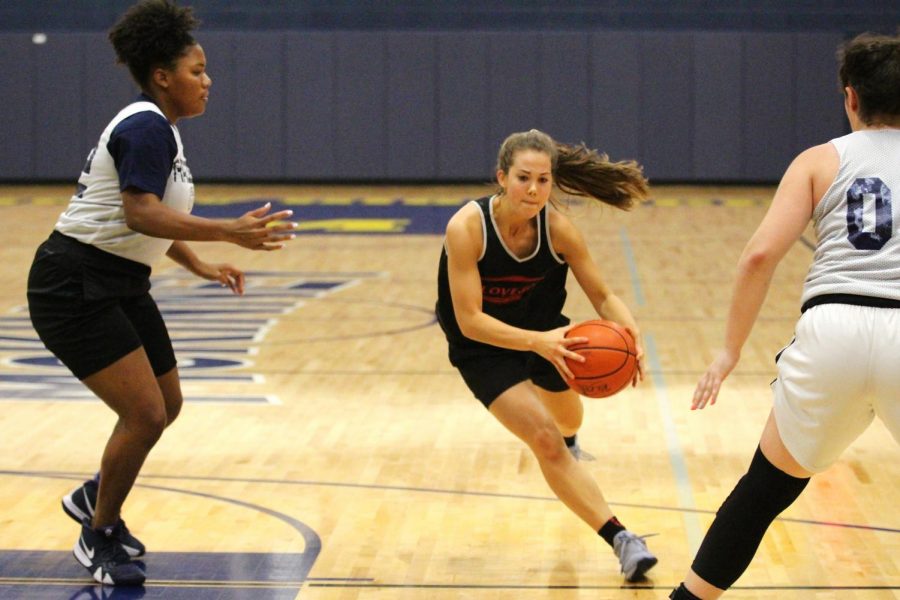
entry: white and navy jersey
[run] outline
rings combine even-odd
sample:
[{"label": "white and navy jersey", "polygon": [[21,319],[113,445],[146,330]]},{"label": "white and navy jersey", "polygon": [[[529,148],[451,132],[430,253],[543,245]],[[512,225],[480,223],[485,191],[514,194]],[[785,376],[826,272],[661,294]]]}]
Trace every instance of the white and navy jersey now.
[{"label": "white and navy jersey", "polygon": [[840,156],[840,166],[835,179],[813,212],[813,220],[817,237],[816,251],[804,285],[802,300],[804,308],[824,302],[894,306],[900,303],[900,189],[900,130],[894,129],[860,130],[831,141]]},{"label": "white and navy jersey", "polygon": [[126,224],[121,191],[130,188],[155,194],[168,206],[181,212],[190,213],[194,202],[193,181],[185,160],[181,139],[177,128],[170,124],[156,104],[142,94],[137,100],[120,111],[104,130],[97,145],[90,153],[78,182],[77,191],[54,227],[60,233],[118,256],[149,265],[165,254],[173,240],[152,237],[130,230]]},{"label": "white and navy jersey", "polygon": [[[547,205],[537,215],[537,242],[534,249],[527,257],[519,258],[507,247],[499,233],[494,219],[492,199],[488,197],[473,201],[480,210],[483,238],[482,253],[478,261],[482,290],[482,312],[513,326],[537,330],[544,329],[558,317],[565,301],[565,283],[568,267],[563,258],[554,251],[551,242]],[[468,345],[487,346],[467,338],[462,334],[456,321],[449,284],[446,243],[441,254],[438,277],[438,297],[436,312],[440,325],[451,343]]]}]

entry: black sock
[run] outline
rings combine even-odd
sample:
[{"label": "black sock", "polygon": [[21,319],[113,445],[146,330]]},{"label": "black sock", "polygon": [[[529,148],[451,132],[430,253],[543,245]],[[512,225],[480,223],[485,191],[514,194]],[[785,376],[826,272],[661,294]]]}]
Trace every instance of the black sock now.
[{"label": "black sock", "polygon": [[681,583],[678,588],[675,589],[670,593],[669,598],[671,600],[702,600],[696,596],[688,590],[684,585],[684,583]]},{"label": "black sock", "polygon": [[577,434],[573,434],[572,436],[568,437],[564,436],[564,440],[567,447],[568,448],[569,448],[573,447],[576,443]]},{"label": "black sock", "polygon": [[618,520],[615,515],[602,526],[598,532],[601,537],[612,547],[614,546],[614,537],[620,532],[626,529]]}]

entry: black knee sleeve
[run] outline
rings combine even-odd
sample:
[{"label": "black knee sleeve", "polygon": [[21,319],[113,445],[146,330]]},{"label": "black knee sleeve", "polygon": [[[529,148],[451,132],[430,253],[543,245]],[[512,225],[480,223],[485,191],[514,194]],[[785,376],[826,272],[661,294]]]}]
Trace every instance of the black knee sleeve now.
[{"label": "black knee sleeve", "polygon": [[729,588],[740,576],[750,563],[768,527],[775,518],[797,498],[809,482],[809,478],[796,478],[786,474],[771,464],[758,447],[748,471],[740,480],[720,508],[702,543],[692,565],[692,570],[707,582],[723,590]]}]

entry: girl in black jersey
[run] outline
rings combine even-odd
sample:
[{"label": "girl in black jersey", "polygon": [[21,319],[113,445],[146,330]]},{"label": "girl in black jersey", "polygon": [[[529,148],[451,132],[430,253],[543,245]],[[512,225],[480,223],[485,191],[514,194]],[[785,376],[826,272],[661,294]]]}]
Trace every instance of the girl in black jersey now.
[{"label": "girl in black jersey", "polygon": [[569,321],[561,313],[566,296],[565,281],[570,268],[599,315],[627,327],[636,341],[639,365],[633,384],[643,378],[640,331],[629,309],[605,284],[581,234],[569,218],[552,207],[552,187],[625,209],[648,193],[647,182],[634,162],[611,163],[606,157],[584,147],[558,144],[543,132],[533,130],[508,136],[500,148],[496,173],[500,189],[496,195],[466,204],[449,221],[439,267],[437,316],[449,343],[449,358],[474,394],[500,423],[527,444],[537,459],[545,479],[559,499],[613,547],[628,581],[637,581],[658,561],[648,550],[644,540],[624,528],[611,511],[594,479],[566,448],[565,438],[573,438],[581,425],[583,409],[579,395],[568,387],[562,376],[572,377],[564,359],[584,360],[566,347],[587,339],[565,337]]}]

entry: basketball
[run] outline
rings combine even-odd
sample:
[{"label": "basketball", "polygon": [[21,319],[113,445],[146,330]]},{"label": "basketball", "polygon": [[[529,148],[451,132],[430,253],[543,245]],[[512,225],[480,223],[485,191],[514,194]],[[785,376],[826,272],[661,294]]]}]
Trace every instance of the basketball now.
[{"label": "basketball", "polygon": [[567,381],[570,387],[582,395],[593,398],[601,398],[613,395],[623,389],[632,381],[637,367],[636,348],[633,338],[628,331],[618,324],[607,320],[597,319],[583,322],[575,326],[567,332],[566,337],[588,337],[588,342],[569,345],[569,349],[585,357],[585,362],[577,362],[567,358],[566,363],[575,378]]}]

